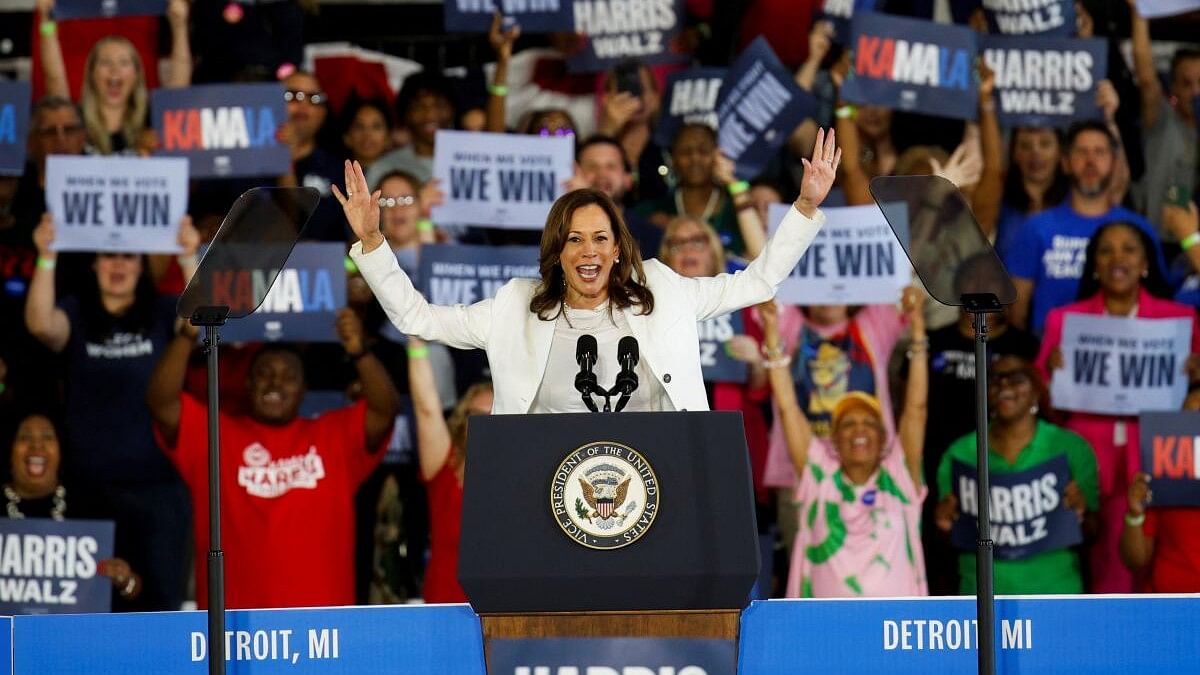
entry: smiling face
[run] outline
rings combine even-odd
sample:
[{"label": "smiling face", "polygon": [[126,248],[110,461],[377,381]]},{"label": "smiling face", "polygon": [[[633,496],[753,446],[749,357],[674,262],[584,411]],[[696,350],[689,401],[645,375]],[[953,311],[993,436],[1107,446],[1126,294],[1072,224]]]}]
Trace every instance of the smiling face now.
[{"label": "smiling face", "polygon": [[1034,414],[1033,409],[1037,403],[1039,393],[1034,383],[1032,369],[1025,360],[1014,356],[1005,356],[996,360],[991,367],[988,378],[988,400],[989,408],[996,421],[1003,423],[1012,423]]},{"label": "smiling face", "polygon": [[691,278],[713,276],[717,274],[715,252],[713,251],[711,239],[704,226],[691,220],[682,220],[663,241],[667,251],[667,263],[674,271],[682,276]]},{"label": "smiling face", "polygon": [[389,130],[385,116],[379,109],[371,106],[364,106],[357,111],[344,137],[344,141],[354,158],[364,165],[368,165],[372,163],[388,150]]},{"label": "smiling face", "polygon": [[631,177],[626,170],[622,151],[617,147],[608,143],[593,143],[580,152],[578,160],[581,173],[590,186],[604,192],[616,201],[620,201],[631,185]]},{"label": "smiling face", "polygon": [[288,119],[294,135],[299,141],[306,142],[313,140],[324,123],[327,115],[327,109],[323,102],[316,103],[312,101],[323,101],[323,96],[319,81],[312,75],[298,70],[284,80],[285,91],[297,93],[286,104]]},{"label": "smiling face", "polygon": [[291,422],[298,414],[301,401],[305,391],[303,367],[298,356],[290,352],[279,350],[262,353],[254,360],[247,379],[247,391],[250,398],[251,415],[257,421],[274,425],[281,425]]},{"label": "smiling face", "polygon": [[1106,296],[1126,296],[1137,291],[1144,274],[1148,272],[1148,260],[1139,235],[1132,227],[1124,225],[1116,225],[1105,228],[1098,239],[1095,251],[1095,273],[1101,289]]},{"label": "smiling face", "polygon": [[[417,224],[420,219],[421,213],[417,187],[406,179],[398,176],[392,176],[382,181],[379,186],[382,198],[395,198],[398,204],[381,209],[381,221],[383,233],[390,244],[395,247],[402,247],[416,242],[418,238]],[[409,199],[413,200],[411,204],[402,204]]]},{"label": "smiling face", "polygon": [[712,132],[697,126],[685,126],[678,135],[671,149],[672,161],[681,186],[694,187],[711,185],[716,154],[716,146]]},{"label": "smiling face", "polygon": [[135,295],[137,284],[143,271],[141,257],[133,254],[120,254],[98,253],[93,266],[101,295],[116,298],[129,298]]},{"label": "smiling face", "polygon": [[848,468],[857,468],[871,473],[879,465],[882,454],[884,431],[880,417],[872,410],[864,404],[853,406],[838,417],[836,425],[832,431],[832,439],[842,466]]},{"label": "smiling face", "polygon": [[54,426],[47,418],[40,415],[32,415],[21,422],[13,442],[11,461],[11,468],[14,489],[21,495],[27,497],[38,497],[48,495],[57,487],[60,459],[60,450],[58,438]]},{"label": "smiling face", "polygon": [[433,145],[437,130],[450,128],[453,122],[454,110],[449,100],[437,93],[430,91],[424,91],[417,94],[406,113],[404,122],[416,141],[429,145]]},{"label": "smiling face", "polygon": [[127,103],[140,78],[139,57],[131,45],[122,40],[106,40],[98,44],[95,49],[91,73],[91,82],[102,105],[106,107],[122,106]]},{"label": "smiling face", "polygon": [[575,210],[569,222],[567,235],[559,257],[567,287],[566,302],[576,308],[589,308],[597,306],[607,299],[610,273],[619,254],[619,249],[609,217],[603,208],[596,204],[588,204]]},{"label": "smiling face", "polygon": [[1050,128],[1024,128],[1016,130],[1015,135],[1012,160],[1025,180],[1038,184],[1047,184],[1053,180],[1056,168],[1061,156],[1061,150],[1057,135]]}]

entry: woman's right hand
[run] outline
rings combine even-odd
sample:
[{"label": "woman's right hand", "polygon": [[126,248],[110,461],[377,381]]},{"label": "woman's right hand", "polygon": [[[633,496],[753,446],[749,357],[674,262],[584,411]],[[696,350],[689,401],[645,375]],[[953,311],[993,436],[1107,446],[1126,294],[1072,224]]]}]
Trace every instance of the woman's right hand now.
[{"label": "woman's right hand", "polygon": [[937,505],[935,512],[935,521],[938,528],[944,532],[949,532],[959,515],[958,502],[954,494],[950,494],[942,498]]},{"label": "woman's right hand", "polygon": [[37,11],[43,19],[50,20],[55,4],[55,0],[36,0],[35,7]]},{"label": "woman's right hand", "polygon": [[55,238],[56,233],[52,215],[48,211],[42,215],[40,221],[33,233],[33,239],[39,258],[52,259],[56,258],[56,253],[50,249]]},{"label": "woman's right hand", "polygon": [[502,30],[502,14],[498,11],[494,14],[488,37],[491,45],[499,58],[506,60],[511,57],[514,43],[520,37],[520,25],[512,25],[507,31]]},{"label": "woman's right hand", "polygon": [[344,168],[345,174],[346,194],[342,193],[336,185],[332,185],[332,192],[341,205],[352,230],[362,243],[362,253],[368,253],[384,243],[384,238],[380,229],[380,208],[378,202],[381,192],[377,190],[373,194],[369,189],[363,170],[358,161],[346,160]]},{"label": "woman's right hand", "polygon": [[1128,510],[1130,514],[1136,517],[1144,514],[1146,508],[1152,500],[1152,492],[1149,485],[1151,476],[1143,471],[1136,474],[1131,482],[1128,493]]},{"label": "woman's right hand", "polygon": [[1051,352],[1047,360],[1047,368],[1052,371],[1062,368],[1064,364],[1063,356],[1060,347],[1055,347]]},{"label": "woman's right hand", "polygon": [[837,147],[834,128],[829,129],[818,129],[816,140],[811,159],[802,159],[804,171],[799,195],[794,204],[795,208],[808,218],[815,217],[817,209],[824,200],[833,184],[842,155],[841,149]]}]

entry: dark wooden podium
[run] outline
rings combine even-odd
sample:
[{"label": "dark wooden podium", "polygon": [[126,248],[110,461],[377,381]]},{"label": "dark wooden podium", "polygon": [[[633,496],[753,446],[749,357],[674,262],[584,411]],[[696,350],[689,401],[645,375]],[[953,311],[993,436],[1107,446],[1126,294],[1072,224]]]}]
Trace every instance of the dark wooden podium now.
[{"label": "dark wooden podium", "polygon": [[[751,476],[740,413],[731,412],[648,413],[480,416],[470,419],[459,570],[459,580],[481,620],[486,650],[493,639],[556,637],[648,637],[737,639],[740,611],[746,605],[760,565]],[[607,488],[639,476],[654,486],[655,496],[643,492],[646,510],[655,502],[652,521],[634,541],[612,549],[600,547],[609,540],[577,534],[562,512],[599,514],[604,510],[592,500]],[[577,484],[589,466],[584,482],[595,478],[597,494],[561,500],[563,486]],[[633,462],[590,460],[607,452]],[[627,497],[624,509],[639,500]]]}]

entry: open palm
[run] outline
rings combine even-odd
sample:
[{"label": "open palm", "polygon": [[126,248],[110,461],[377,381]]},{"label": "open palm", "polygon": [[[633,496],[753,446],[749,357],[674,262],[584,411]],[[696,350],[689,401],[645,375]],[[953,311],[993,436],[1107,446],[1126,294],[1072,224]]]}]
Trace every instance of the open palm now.
[{"label": "open palm", "polygon": [[346,194],[342,193],[336,185],[331,186],[334,195],[341,205],[353,232],[363,243],[363,252],[369,252],[384,241],[380,228],[380,208],[378,202],[380,192],[371,193],[361,166],[357,161],[352,162],[348,160],[345,163],[345,176]]},{"label": "open palm", "polygon": [[800,194],[795,203],[796,208],[806,216],[812,217],[831,189],[836,176],[841,157],[841,149],[837,148],[834,129],[818,129],[814,148],[811,159],[802,159],[804,174],[800,189]]}]

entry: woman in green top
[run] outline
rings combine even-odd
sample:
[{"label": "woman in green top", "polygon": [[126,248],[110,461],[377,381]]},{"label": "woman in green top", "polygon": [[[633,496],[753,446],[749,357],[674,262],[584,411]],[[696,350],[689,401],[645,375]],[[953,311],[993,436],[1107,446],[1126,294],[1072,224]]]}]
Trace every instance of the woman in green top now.
[{"label": "woman in green top", "polygon": [[[1071,477],[1063,493],[1063,507],[1073,510],[1081,520],[1085,537],[1095,530],[1095,518],[1099,503],[1096,460],[1091,448],[1083,438],[1072,432],[1038,418],[1039,402],[1045,399],[1045,386],[1032,364],[1019,356],[1005,355],[991,365],[988,383],[989,408],[992,416],[989,428],[990,468],[996,474],[1019,472],[1035,467],[1062,455],[1066,455]],[[995,592],[999,594],[1067,594],[1084,592],[1079,552],[1072,548],[1062,548],[1015,559],[996,558],[994,565]],[[936,525],[947,533],[959,515],[959,505],[951,485],[952,461],[958,461],[971,467],[976,467],[976,440],[973,432],[952,443],[942,459],[938,471],[938,486],[941,497],[936,513]],[[960,593],[973,594],[976,586],[974,552],[964,552],[959,556]]]}]

